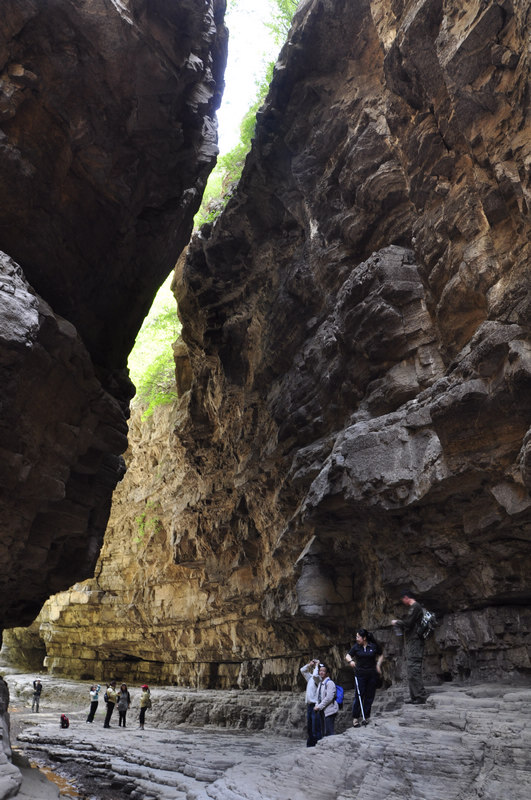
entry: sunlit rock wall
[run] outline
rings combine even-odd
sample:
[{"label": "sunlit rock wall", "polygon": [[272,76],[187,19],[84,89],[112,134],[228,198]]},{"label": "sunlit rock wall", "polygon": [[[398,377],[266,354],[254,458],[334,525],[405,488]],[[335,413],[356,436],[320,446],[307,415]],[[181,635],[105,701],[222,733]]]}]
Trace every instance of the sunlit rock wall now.
[{"label": "sunlit rock wall", "polygon": [[185,344],[178,352],[181,400],[140,432],[127,475],[118,492],[103,553],[94,578],[48,604],[41,626],[51,670],[90,675],[114,672],[206,685],[292,687],[302,658],[328,654],[336,667],[356,625],[374,628],[386,645],[386,679],[400,679],[403,662],[389,627],[401,589],[413,589],[444,621],[427,647],[428,680],[529,673],[530,527],[529,167],[530,163],[528,2],[308,0],[300,4],[290,41],[283,50],[242,179],[219,222],[203,228],[177,272],[175,284]]},{"label": "sunlit rock wall", "polygon": [[116,3],[105,0],[7,0],[2,4],[0,28],[0,376],[1,388],[0,425],[0,626],[30,623],[46,597],[93,573],[109,513],[112,491],[123,474],[122,454],[126,447],[128,403],[133,391],[125,369],[128,353],[154,294],[188,240],[194,214],[217,153],[215,113],[221,98],[227,39],[223,18],[226,0],[126,0]]}]

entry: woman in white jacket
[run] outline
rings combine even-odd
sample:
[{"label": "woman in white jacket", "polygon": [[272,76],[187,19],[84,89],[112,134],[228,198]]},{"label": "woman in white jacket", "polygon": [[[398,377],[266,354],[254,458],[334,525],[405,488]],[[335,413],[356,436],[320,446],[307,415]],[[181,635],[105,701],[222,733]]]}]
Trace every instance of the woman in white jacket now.
[{"label": "woman in white jacket", "polygon": [[305,694],[307,713],[307,747],[315,746],[318,740],[322,738],[320,713],[315,711],[315,706],[318,696],[318,689],[320,681],[319,674],[319,659],[314,659],[299,670],[307,683],[306,694]]},{"label": "woman in white jacket", "polygon": [[336,693],[336,686],[329,676],[329,671],[327,665],[320,665],[319,672],[320,681],[318,689],[318,700],[315,706],[314,710],[321,713],[322,723],[322,730],[324,730],[324,736],[334,735],[334,731],[335,717],[338,712],[339,707],[335,699]]}]

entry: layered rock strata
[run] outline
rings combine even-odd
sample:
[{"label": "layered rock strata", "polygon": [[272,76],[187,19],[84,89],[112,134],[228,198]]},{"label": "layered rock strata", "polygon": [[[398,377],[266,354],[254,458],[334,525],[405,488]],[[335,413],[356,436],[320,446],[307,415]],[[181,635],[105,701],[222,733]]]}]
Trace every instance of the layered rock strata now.
[{"label": "layered rock strata", "polygon": [[[217,154],[215,113],[222,93],[227,37],[223,19],[226,0],[86,0],[7,0],[2,4],[0,35],[0,386],[0,628],[30,623],[48,596],[93,573],[108,518],[113,489],[123,474],[129,400],[134,392],[125,368],[129,350],[156,291],[189,239],[193,217]],[[1,784],[13,778],[1,765]],[[5,703],[0,699],[0,719],[4,725]]]},{"label": "layered rock strata", "polygon": [[[341,734],[320,742],[314,750],[305,748],[303,695],[250,692],[189,692],[161,687],[153,691],[153,705],[142,733],[135,727],[138,708],[138,691],[134,691],[126,729],[103,730],[103,713],[99,708],[93,725],[85,725],[86,709],[73,702],[76,688],[50,680],[49,705],[39,717],[21,712],[16,721],[24,729],[17,742],[34,761],[48,763],[70,776],[85,793],[105,798],[130,797],[139,799],[254,800],[260,798],[350,800],[369,797],[404,796],[416,800],[428,797],[438,800],[483,797],[495,800],[507,792],[517,800],[527,800],[531,786],[530,734],[529,730],[530,690],[504,685],[444,686],[431,696],[427,706],[384,708],[378,695],[369,726],[356,730],[351,727],[348,709],[341,712],[336,723]],[[61,709],[67,709],[71,722],[69,730],[60,730],[56,722]]]},{"label": "layered rock strata", "polygon": [[386,645],[386,681],[402,677],[398,644],[388,629],[400,589],[410,588],[445,620],[428,646],[427,674],[443,679],[529,673],[530,523],[529,168],[530,163],[528,5],[524,0],[466,1],[308,0],[300,4],[289,41],[282,52],[240,184],[219,221],[199,232],[174,280],[185,342],[178,353],[181,398],[156,436],[150,422],[117,499],[96,577],[54,600],[42,619],[50,669],[76,675],[123,674],[208,686],[293,687],[302,660],[317,652],[339,666],[355,625],[375,628]]},{"label": "layered rock strata", "polygon": [[225,0],[91,1],[80,3],[69,0],[10,0],[3,4],[0,31],[0,243],[0,379],[3,387],[0,414],[0,591],[4,599],[0,612],[0,626],[31,623],[47,596],[93,573],[109,512],[112,492],[125,467],[120,455],[126,448],[128,403],[133,391],[124,366],[136,333],[158,287],[189,238],[193,217],[217,153],[215,111],[220,101],[227,38],[223,20]]}]

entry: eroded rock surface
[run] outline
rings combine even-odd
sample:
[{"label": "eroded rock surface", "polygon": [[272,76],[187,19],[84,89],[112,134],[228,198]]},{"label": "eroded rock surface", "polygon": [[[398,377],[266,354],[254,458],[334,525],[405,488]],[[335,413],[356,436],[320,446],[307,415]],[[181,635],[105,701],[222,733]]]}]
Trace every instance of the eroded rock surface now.
[{"label": "eroded rock surface", "polygon": [[302,660],[317,652],[339,665],[355,624],[374,628],[386,646],[386,681],[402,676],[397,642],[388,630],[400,589],[411,588],[445,620],[428,647],[425,670],[434,679],[529,673],[530,470],[529,223],[529,102],[528,4],[522,0],[482,3],[309,0],[300,4],[290,39],[281,54],[269,96],[259,116],[255,142],[236,193],[215,225],[202,228],[174,280],[185,341],[177,353],[181,401],[136,432],[129,473],[120,488],[95,578],[54,599],[43,614],[41,630],[51,670],[92,677],[112,658],[123,674],[194,685],[293,687]]},{"label": "eroded rock surface", "polygon": [[2,389],[0,419],[0,627],[31,623],[45,598],[93,572],[107,522],[113,489],[123,474],[129,400],[134,390],[124,370],[129,350],[156,291],[189,239],[193,218],[217,153],[215,113],[221,99],[227,40],[223,19],[226,0],[125,0],[117,2],[106,0],[7,0],[2,5],[0,31],[0,382]]},{"label": "eroded rock surface", "polygon": [[155,292],[189,238],[192,220],[217,152],[215,113],[221,98],[227,34],[223,22],[225,0],[139,1],[10,0],[3,4],[0,31],[0,269],[0,373],[2,389],[0,416],[0,591],[3,597],[0,626],[30,623],[47,596],[93,573],[109,513],[112,491],[123,474],[129,400],[133,392],[125,368],[128,353]]},{"label": "eroded rock surface", "polygon": [[127,447],[127,428],[123,409],[117,399],[103,389],[86,348],[72,325],[57,315],[29,286],[23,276],[22,269],[4,254],[0,253],[0,293],[2,308],[0,323],[0,378],[2,385],[2,404],[0,420],[0,500],[2,511],[2,536],[0,540],[2,601],[0,626],[13,621],[31,621],[48,595],[70,582],[72,574],[85,574],[94,568],[110,508],[112,491],[123,468],[119,454]]},{"label": "eroded rock surface", "polygon": [[0,678],[0,797],[5,798],[15,796],[22,783],[21,775],[19,771],[12,763],[12,752],[11,748],[8,710],[9,698],[9,689],[2,676]]},{"label": "eroded rock surface", "polygon": [[0,189],[5,199],[0,217],[0,247],[21,264],[29,283],[54,309],[74,325],[99,366],[124,366],[137,332],[157,290],[188,240],[192,220],[217,153],[215,112],[221,99],[227,35],[223,23],[225,0],[168,0],[111,2],[96,0],[80,3],[70,0],[9,0],[4,5],[0,44],[0,110],[1,130]]},{"label": "eroded rock surface", "polygon": [[[277,654],[298,650],[303,633],[310,642],[339,641],[356,621],[378,628],[389,623],[398,590],[410,586],[446,618],[438,636],[439,674],[530,669],[524,618],[528,615],[530,550],[529,441],[530,410],[528,161],[530,152],[528,91],[529,70],[525,3],[314,3],[301,5],[289,45],[284,49],[238,192],[213,230],[203,230],[177,276],[176,289],[194,376],[189,396],[189,424],[180,432],[190,461],[201,474],[197,521],[181,519],[177,533],[193,530],[206,559],[205,579],[221,613],[241,586],[239,579],[247,566],[246,601],[256,597],[259,612],[286,646]],[[242,620],[244,651],[253,655],[256,619]],[[224,569],[209,568],[210,553]],[[514,55],[502,65],[495,54]]]},{"label": "eroded rock surface", "polygon": [[[127,728],[103,729],[103,711],[99,708],[93,725],[86,725],[86,686],[44,678],[46,692],[38,718],[21,709],[22,676],[7,676],[17,703],[18,746],[39,763],[50,763],[81,786],[106,798],[131,797],[140,800],[277,800],[349,800],[382,797],[434,798],[442,800],[486,798],[496,800],[507,790],[517,800],[527,800],[531,786],[529,715],[530,688],[495,684],[446,685],[432,693],[425,707],[404,707],[400,690],[378,693],[369,726],[355,730],[350,725],[349,702],[338,716],[338,735],[322,741],[314,749],[305,748],[304,695],[287,693],[185,691],[166,687],[152,687],[153,703],[144,732],[136,727],[139,691],[133,688]],[[59,713],[66,710],[70,719],[69,730],[58,729]]]}]

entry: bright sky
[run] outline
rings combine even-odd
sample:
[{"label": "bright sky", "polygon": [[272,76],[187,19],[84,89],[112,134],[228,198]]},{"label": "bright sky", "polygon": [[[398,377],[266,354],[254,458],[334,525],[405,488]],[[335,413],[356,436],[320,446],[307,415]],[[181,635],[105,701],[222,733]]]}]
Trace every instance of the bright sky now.
[{"label": "bright sky", "polygon": [[[217,114],[219,145],[221,154],[228,152],[238,143],[242,119],[256,97],[257,85],[264,77],[267,64],[276,58],[279,48],[264,23],[270,20],[273,12],[269,0],[237,0],[236,8],[230,2],[225,19],[229,32],[228,60],[225,75],[225,89],[222,105]],[[160,352],[161,348],[171,352],[171,344],[177,333],[169,329],[157,333],[149,328],[149,321],[162,314],[166,306],[174,307],[175,301],[170,288],[171,274],[159,290],[152,307],[137,338],[135,346],[129,358],[129,366],[133,383],[138,384],[147,367]]]},{"label": "bright sky", "polygon": [[217,114],[220,153],[225,154],[238,143],[240,122],[255,98],[257,90],[256,84],[263,78],[267,64],[277,56],[278,48],[264,22],[271,20],[272,10],[268,0],[239,0],[236,8],[228,7],[225,19],[229,31],[228,60],[225,75],[225,89],[222,104]]}]

